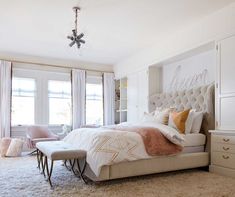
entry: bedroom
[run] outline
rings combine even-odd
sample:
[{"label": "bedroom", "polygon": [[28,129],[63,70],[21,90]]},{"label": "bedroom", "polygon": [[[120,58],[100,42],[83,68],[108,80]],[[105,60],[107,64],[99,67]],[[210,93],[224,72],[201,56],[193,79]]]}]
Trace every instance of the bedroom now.
[{"label": "bedroom", "polygon": [[165,1],[161,0],[135,1],[100,0],[32,1],[0,0],[0,153],[0,196],[138,196],[234,196],[235,158],[234,116],[235,96],[234,62],[235,40],[235,0],[191,0]]}]

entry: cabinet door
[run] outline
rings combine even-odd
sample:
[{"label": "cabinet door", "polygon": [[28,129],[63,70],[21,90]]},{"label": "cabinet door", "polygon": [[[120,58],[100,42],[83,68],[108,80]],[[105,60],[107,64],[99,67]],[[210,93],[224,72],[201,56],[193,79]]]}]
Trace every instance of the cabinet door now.
[{"label": "cabinet door", "polygon": [[149,88],[148,77],[148,70],[143,70],[138,73],[138,103],[139,109],[138,114],[138,118],[140,121],[143,117],[144,112],[148,112],[148,92]]},{"label": "cabinet door", "polygon": [[218,43],[219,45],[217,68],[218,77],[218,81],[219,87],[217,93],[217,108],[216,112],[217,112],[218,125],[218,129],[220,129],[235,130],[235,109],[234,111],[235,103],[235,35],[234,37],[230,37],[223,40]]},{"label": "cabinet door", "polygon": [[235,93],[235,50],[235,37],[231,37],[221,41],[220,46],[220,83],[221,89],[220,93],[223,94]]},{"label": "cabinet door", "polygon": [[127,121],[130,122],[134,122],[138,121],[138,73],[136,73],[128,76],[128,80],[127,97]]}]

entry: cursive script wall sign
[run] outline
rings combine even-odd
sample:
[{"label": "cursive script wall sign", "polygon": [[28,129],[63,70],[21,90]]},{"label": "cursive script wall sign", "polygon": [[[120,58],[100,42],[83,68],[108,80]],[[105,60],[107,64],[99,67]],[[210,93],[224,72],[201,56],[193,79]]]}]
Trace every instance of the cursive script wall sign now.
[{"label": "cursive script wall sign", "polygon": [[215,58],[215,54],[213,50],[212,50],[205,52],[174,62],[166,64],[163,64],[162,70],[163,68],[162,82],[163,92],[169,92],[181,90],[186,89],[190,89],[196,87],[205,85],[211,83],[216,80],[215,79],[215,73],[216,69]]},{"label": "cursive script wall sign", "polygon": [[180,74],[181,72],[182,67],[179,65],[176,69],[174,73],[173,77],[170,83],[170,85],[167,91],[176,91],[180,90],[189,89],[195,87],[202,86],[208,84],[208,70],[206,69],[203,70],[199,73],[192,76],[185,76],[183,79]]}]

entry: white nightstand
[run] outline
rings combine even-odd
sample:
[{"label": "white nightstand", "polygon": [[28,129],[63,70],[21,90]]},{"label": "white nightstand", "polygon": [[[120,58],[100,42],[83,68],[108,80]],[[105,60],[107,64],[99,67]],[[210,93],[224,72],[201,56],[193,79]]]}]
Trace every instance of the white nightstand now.
[{"label": "white nightstand", "polygon": [[220,174],[235,177],[235,131],[224,131],[212,130],[214,131],[210,131],[211,135],[211,164],[209,168],[211,172],[219,173]]}]

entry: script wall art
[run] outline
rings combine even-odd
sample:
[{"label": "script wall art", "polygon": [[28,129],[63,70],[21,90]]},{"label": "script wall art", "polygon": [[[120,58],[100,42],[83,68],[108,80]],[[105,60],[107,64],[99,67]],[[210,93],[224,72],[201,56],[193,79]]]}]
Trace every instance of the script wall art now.
[{"label": "script wall art", "polygon": [[216,69],[215,64],[214,51],[210,50],[212,51],[205,52],[186,59],[176,62],[168,64],[163,65],[163,91],[166,92],[176,91],[180,90],[189,89],[211,83],[216,80],[215,79],[215,71]]}]

